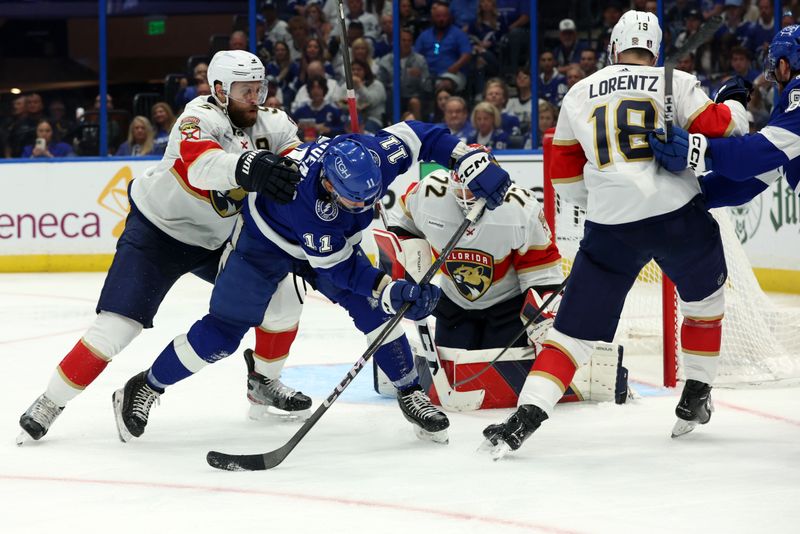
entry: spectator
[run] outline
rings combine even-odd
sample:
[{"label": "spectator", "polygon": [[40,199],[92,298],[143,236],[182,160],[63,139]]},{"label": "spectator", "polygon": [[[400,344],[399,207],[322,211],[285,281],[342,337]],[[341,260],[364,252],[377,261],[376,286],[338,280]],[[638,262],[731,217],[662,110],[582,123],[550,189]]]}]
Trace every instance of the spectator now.
[{"label": "spectator", "polygon": [[434,107],[432,112],[428,116],[428,122],[436,124],[444,123],[444,110],[447,100],[455,94],[446,87],[435,88],[434,97]]},{"label": "spectator", "polygon": [[784,28],[790,25],[796,24],[796,19],[793,14],[792,10],[785,10],[782,14],[781,23],[781,28]]},{"label": "spectator", "polygon": [[75,122],[67,117],[66,108],[63,102],[59,98],[51,101],[48,107],[48,112],[51,125],[54,131],[54,137],[64,142],[71,143],[70,137],[75,128]]},{"label": "spectator", "polygon": [[[690,9],[687,14],[685,21],[685,30],[676,37],[674,44],[676,48],[680,48],[685,44],[686,40],[697,32],[703,21],[703,17],[700,11],[696,9]],[[700,69],[704,72],[710,72],[712,60],[711,46],[708,44],[702,46],[695,51],[695,67],[704,66]]]},{"label": "spectator", "polygon": [[[773,8],[774,2],[771,0],[758,0],[758,10],[759,14],[758,18],[751,27],[751,35],[750,44],[757,57],[764,58],[768,49],[770,43],[775,32],[774,29],[775,24]],[[764,62],[761,60],[762,67]]]},{"label": "spectator", "polygon": [[503,112],[516,116],[519,121],[522,133],[525,134],[531,131],[531,118],[532,110],[531,105],[532,91],[530,71],[530,67],[526,65],[518,68],[516,76],[517,97],[510,97]]},{"label": "spectator", "polygon": [[23,128],[27,131],[29,127],[27,123],[26,98],[23,94],[13,99],[12,104],[12,114],[3,125],[3,130],[2,135],[4,155],[5,158],[19,157],[24,146],[22,136],[20,135]]},{"label": "spectator", "polygon": [[172,128],[176,120],[176,118],[171,107],[166,102],[156,102],[151,109],[151,115],[153,127],[155,131],[154,147],[154,153],[159,154],[164,154]]},{"label": "spectator", "polygon": [[730,62],[731,70],[731,74],[740,76],[748,81],[752,83],[761,74],[758,70],[752,67],[751,60],[750,51],[744,47],[738,46],[731,49],[731,58]]},{"label": "spectator", "polygon": [[411,30],[416,40],[427,24],[420,16],[418,12],[415,9],[412,0],[400,0],[399,4],[400,20],[400,27],[412,29]]},{"label": "spectator", "polygon": [[278,96],[273,95],[268,97],[265,102],[264,106],[268,108],[283,110],[283,104],[281,100]]},{"label": "spectator", "polygon": [[476,19],[469,29],[470,38],[474,41],[473,52],[476,58],[475,64],[477,77],[476,90],[482,92],[485,84],[485,80],[500,74],[499,47],[499,42],[502,36],[508,33],[508,28],[504,26],[502,20],[499,16],[496,5],[496,0],[480,0]]},{"label": "spectator", "polygon": [[248,50],[248,41],[246,33],[238,30],[233,32],[230,36],[228,46],[228,50]]},{"label": "spectator", "polygon": [[581,68],[577,65],[574,64],[569,66],[566,72],[566,79],[568,91],[577,83],[585,77],[583,72]]},{"label": "spectator", "polygon": [[322,42],[316,38],[310,38],[306,40],[301,58],[295,62],[297,66],[296,70],[298,74],[295,83],[296,87],[307,82],[307,65],[313,61],[320,61],[324,66],[325,72],[331,77],[335,76],[332,66],[327,60],[327,52]]},{"label": "spectator", "polygon": [[[401,71],[400,82],[401,106],[410,111],[417,117],[422,117],[422,102],[426,95],[430,95],[431,83],[427,62],[423,56],[413,51],[413,34],[411,29],[406,28],[401,30],[400,39],[400,67]],[[385,87],[393,87],[394,64],[393,51],[379,60],[379,78]]]},{"label": "spectator", "polygon": [[546,51],[540,54],[539,65],[540,76],[538,91],[539,97],[548,101],[557,106],[558,106],[566,93],[567,89],[566,80],[559,72],[555,65],[555,58],[552,52]]},{"label": "spectator", "polygon": [[[293,113],[301,106],[311,101],[306,84],[299,87],[291,105],[291,109]],[[319,61],[313,61],[308,64],[306,71],[307,79],[318,78],[326,78],[326,72],[323,63]],[[327,77],[326,82],[328,86],[328,90],[325,97],[327,103],[335,103],[337,98],[337,92],[338,88],[336,80]]]},{"label": "spectator", "polygon": [[[373,133],[383,127],[383,116],[385,112],[386,94],[383,84],[376,78],[367,64],[360,60],[352,60],[352,68],[353,86],[356,93],[357,108],[359,113],[363,118],[362,129],[367,132]],[[340,94],[344,94],[344,87],[342,87]]]},{"label": "spectator", "polygon": [[393,39],[393,18],[391,14],[385,14],[380,17],[380,22],[381,32],[378,38],[374,40],[373,47],[373,55],[375,59],[379,59],[392,52],[393,46],[392,37]]},{"label": "spectator", "polygon": [[40,120],[44,119],[44,107],[42,97],[37,93],[32,93],[27,96],[25,101],[27,118],[28,120],[35,121],[35,126],[37,129]]},{"label": "spectator", "polygon": [[28,157],[21,154],[25,145],[33,145],[37,136],[36,131],[40,120],[44,119],[43,110],[44,108],[42,99],[40,95],[36,93],[31,93],[24,97],[25,112],[20,118],[14,121],[10,126],[8,142],[12,153],[12,157]]},{"label": "spectator", "polygon": [[318,3],[311,3],[306,6],[304,17],[305,16],[307,27],[311,36],[319,40],[323,43],[327,43],[332,33],[333,25],[328,20],[321,7]]},{"label": "spectator", "polygon": [[425,57],[431,73],[437,77],[445,72],[455,75],[460,81],[458,85],[462,87],[466,85],[466,79],[463,70],[470,62],[472,49],[468,36],[458,28],[453,25],[448,5],[441,0],[434,0],[431,9],[432,27],[422,32],[415,43],[415,51],[421,54]]},{"label": "spectator", "polygon": [[687,17],[689,12],[694,6],[695,2],[690,3],[688,0],[676,0],[674,5],[667,10],[666,15],[667,23],[677,35],[685,30],[685,20]]},{"label": "spectator", "polygon": [[469,121],[468,107],[466,102],[462,97],[454,96],[447,99],[444,108],[444,123],[449,129],[451,134],[457,137],[462,141],[466,143],[471,138],[475,131],[472,125]]},{"label": "spectator", "polygon": [[560,74],[564,74],[570,63],[580,63],[581,52],[589,46],[584,41],[578,41],[575,22],[571,19],[562,19],[559,24],[559,45],[554,48],[553,53]]},{"label": "spectator", "polygon": [[377,63],[373,59],[373,51],[372,46],[369,40],[365,38],[359,38],[352,43],[351,48],[351,59],[356,60],[357,59],[366,63],[372,72],[377,75],[379,67]]},{"label": "spectator", "polygon": [[621,18],[623,12],[621,6],[616,2],[609,2],[604,8],[602,14],[602,22],[601,24],[603,32],[610,32]]},{"label": "spectator", "polygon": [[310,101],[302,106],[294,113],[294,117],[304,134],[305,141],[313,141],[320,134],[332,137],[344,133],[341,109],[325,101],[328,90],[327,81],[323,78],[311,78],[306,85],[310,96]]},{"label": "spectator", "polygon": [[581,52],[579,65],[585,77],[587,77],[598,71],[598,60],[596,51],[592,49],[586,49]]},{"label": "spectator", "polygon": [[274,44],[272,60],[267,63],[265,70],[267,77],[271,82],[276,84],[283,94],[284,100],[290,105],[294,98],[295,88],[300,68],[299,63],[292,61],[288,45],[284,42],[280,41]]},{"label": "spectator", "polygon": [[715,35],[714,41],[717,46],[717,59],[719,63],[719,70],[724,71],[729,69],[729,61],[731,58],[731,50],[737,46],[750,47],[751,24],[743,20],[744,9],[743,5],[743,0],[725,0],[724,8],[725,14],[725,22]]},{"label": "spectator", "polygon": [[70,145],[58,141],[54,136],[53,129],[48,120],[42,119],[37,124],[35,130],[35,143],[24,146],[21,156],[23,158],[55,158],[66,157],[72,155],[72,150]]},{"label": "spectator", "polygon": [[274,0],[266,0],[262,6],[262,12],[265,19],[265,39],[267,42],[267,49],[273,49],[275,44],[279,42],[288,43],[291,38],[289,31],[287,22],[279,18]]},{"label": "spectator", "polygon": [[287,42],[292,60],[294,61],[299,60],[302,56],[306,41],[308,38],[308,29],[305,18],[299,16],[295,16],[288,20],[288,28],[291,38]]},{"label": "spectator", "polygon": [[501,115],[501,129],[509,136],[516,135],[520,135],[521,131],[519,119],[514,115],[503,112],[508,102],[508,87],[502,79],[498,78],[494,78],[487,81],[483,97],[485,101],[495,106]]},{"label": "spectator", "polygon": [[651,13],[657,16],[658,16],[658,4],[657,0],[647,0],[645,4],[644,11],[647,12]]},{"label": "spectator", "polygon": [[508,135],[500,128],[501,122],[501,118],[500,113],[495,106],[487,102],[481,102],[474,107],[472,114],[471,121],[475,130],[474,134],[470,137],[468,144],[473,144],[477,143],[495,150],[506,149],[508,142]]},{"label": "spectator", "polygon": [[135,156],[158,155],[163,155],[164,149],[166,145],[162,145],[161,152],[155,146],[155,132],[151,123],[145,116],[135,116],[130,123],[127,140],[122,143],[116,153],[115,156]]},{"label": "spectator", "polygon": [[[112,155],[121,142],[123,129],[118,119],[113,117],[114,104],[112,95],[107,93],[106,98],[106,108],[109,114],[108,121],[107,143],[108,147],[108,155]],[[99,145],[97,138],[88,140],[89,145],[86,145],[87,140],[81,139],[77,139],[73,141],[73,145],[77,142],[79,146],[80,150],[75,150],[81,155],[98,155],[97,152]],[[92,122],[99,121],[99,113],[101,102],[99,93],[94,99],[93,110],[97,113],[91,118]],[[89,119],[85,115],[82,119]]]},{"label": "spectator", "polygon": [[550,128],[555,127],[558,115],[558,111],[556,107],[547,101],[539,103],[538,116],[538,135],[539,147],[541,148],[545,132]]},{"label": "spectator", "polygon": [[[380,32],[380,27],[378,19],[376,15],[372,13],[365,12],[363,0],[347,0],[346,3],[348,10],[345,17],[347,27],[353,22],[359,22],[363,27],[364,35],[372,39],[378,39]],[[341,37],[341,29],[339,23],[332,28],[331,35]]]},{"label": "spectator", "polygon": [[209,96],[211,95],[211,91],[209,83],[206,80],[205,82],[201,82],[197,84],[196,89],[197,87],[197,95],[200,96]]},{"label": "spectator", "polygon": [[507,77],[513,76],[519,66],[528,60],[526,52],[529,48],[530,0],[497,0],[497,7],[502,27],[507,28],[508,32],[501,41],[502,64],[506,71],[501,74]]},{"label": "spectator", "polygon": [[175,104],[178,109],[182,109],[187,104],[199,95],[198,90],[198,85],[202,83],[208,84],[207,76],[208,66],[206,62],[200,62],[194,66],[192,77],[192,84],[188,84],[182,87],[178,92],[175,99]]},{"label": "spectator", "polygon": [[705,93],[710,95],[711,92],[710,81],[707,76],[695,70],[695,58],[693,53],[690,53],[678,59],[675,68],[688,73],[694,75],[700,83],[701,87]]}]

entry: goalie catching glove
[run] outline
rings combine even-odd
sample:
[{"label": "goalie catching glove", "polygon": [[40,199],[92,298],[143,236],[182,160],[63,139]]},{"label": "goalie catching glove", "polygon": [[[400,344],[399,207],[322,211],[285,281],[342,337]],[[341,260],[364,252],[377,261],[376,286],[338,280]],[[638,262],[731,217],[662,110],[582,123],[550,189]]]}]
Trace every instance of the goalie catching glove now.
[{"label": "goalie catching glove", "polygon": [[236,165],[235,178],[238,185],[248,192],[253,192],[264,195],[269,199],[281,204],[285,204],[293,200],[296,196],[296,189],[301,179],[297,164],[289,158],[280,156],[265,150],[244,152],[240,157]]},{"label": "goalie catching glove", "polygon": [[[424,284],[420,285],[402,280],[388,282],[380,293],[380,301],[381,307],[385,313],[394,315],[407,301],[412,304],[405,314],[405,317],[414,320],[418,320],[426,317],[432,313],[438,302],[441,295],[441,289],[432,284]],[[383,280],[389,280],[388,276]]]},{"label": "goalie catching glove", "polygon": [[562,296],[559,292],[545,307],[544,304],[553,293],[552,291],[545,291],[540,295],[538,291],[533,288],[529,288],[526,293],[522,309],[520,311],[520,318],[524,325],[544,307],[542,314],[527,327],[527,333],[529,341],[532,346],[541,343],[545,338],[548,331],[552,326],[561,301]]}]

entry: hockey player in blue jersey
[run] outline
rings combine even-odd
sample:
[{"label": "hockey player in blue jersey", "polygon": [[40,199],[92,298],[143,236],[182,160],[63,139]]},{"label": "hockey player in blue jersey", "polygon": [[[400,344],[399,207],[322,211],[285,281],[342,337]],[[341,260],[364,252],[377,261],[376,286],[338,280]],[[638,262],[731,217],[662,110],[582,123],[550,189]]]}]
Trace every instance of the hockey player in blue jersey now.
[{"label": "hockey player in blue jersey", "polygon": [[742,204],[754,198],[782,175],[793,189],[800,194],[800,96],[800,25],[784,27],[773,39],[769,49],[765,77],[777,85],[781,92],[778,104],[773,111],[768,124],[757,133],[738,137],[710,139],[698,134],[690,134],[676,127],[673,139],[668,144],[655,134],[649,135],[656,159],[668,170],[679,172],[689,166],[700,177],[706,204],[709,208]]},{"label": "hockey player in blue jersey", "polygon": [[[412,304],[405,316],[416,320],[432,313],[441,291],[431,284],[418,285],[401,280],[394,281],[384,272],[372,266],[360,247],[361,233],[372,222],[374,205],[385,193],[393,180],[421,160],[434,161],[472,177],[468,185],[475,195],[486,199],[489,209],[499,206],[510,183],[509,175],[489,158],[474,158],[476,152],[441,127],[413,121],[392,125],[373,136],[350,134],[302,145],[288,156],[298,162],[303,181],[299,184],[297,199],[283,206],[262,195],[250,195],[238,220],[212,293],[209,313],[167,346],[149,369],[134,376],[112,396],[118,430],[122,442],[143,435],[152,403],[170,386],[235,351],[249,327],[260,324],[277,285],[290,271],[304,277],[326,296],[346,308],[358,329],[366,334],[368,341],[376,338],[386,322],[406,301]],[[412,354],[401,327],[389,334],[374,358],[398,390],[398,402],[406,418],[413,423],[418,436],[446,442],[447,417],[432,405],[418,383]],[[244,173],[249,172],[246,159],[241,166]]]}]

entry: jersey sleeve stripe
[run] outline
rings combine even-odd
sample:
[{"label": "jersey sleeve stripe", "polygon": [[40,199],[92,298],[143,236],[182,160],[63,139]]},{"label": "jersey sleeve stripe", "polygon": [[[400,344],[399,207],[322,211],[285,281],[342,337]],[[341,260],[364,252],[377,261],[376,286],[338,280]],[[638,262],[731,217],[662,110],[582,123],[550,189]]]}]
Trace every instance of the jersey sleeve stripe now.
[{"label": "jersey sleeve stripe", "polygon": [[581,145],[576,143],[569,145],[553,145],[553,157],[550,166],[550,175],[553,182],[562,183],[568,183],[583,180],[583,170],[587,160]]},{"label": "jersey sleeve stripe", "polygon": [[759,131],[767,140],[784,153],[789,160],[793,160],[800,155],[800,136],[785,129],[780,127],[767,125]]},{"label": "jersey sleeve stripe", "polygon": [[346,260],[352,256],[354,250],[352,244],[348,243],[338,251],[322,256],[318,256],[307,254],[307,259],[313,269],[329,269]]},{"label": "jersey sleeve stripe", "polygon": [[578,144],[578,140],[574,139],[565,140],[559,139],[554,139],[552,143],[555,146],[569,146]]},{"label": "jersey sleeve stripe", "polygon": [[178,159],[173,164],[173,166],[170,171],[176,179],[180,185],[187,193],[196,198],[210,203],[210,192],[193,186],[189,183],[187,170],[182,160]]},{"label": "jersey sleeve stripe", "polygon": [[202,155],[210,151],[223,150],[220,144],[215,141],[208,140],[194,141],[184,141],[186,140],[180,142],[180,155],[187,169]]},{"label": "jersey sleeve stripe", "polygon": [[732,132],[735,126],[730,108],[726,105],[709,103],[694,113],[688,120],[687,129],[690,133],[699,133],[711,137],[726,137]]},{"label": "jersey sleeve stripe", "polygon": [[557,266],[560,266],[561,262],[561,259],[559,255],[558,259],[553,260],[546,263],[536,264],[531,264],[530,266],[522,268],[518,268],[517,271],[520,274],[544,270]]}]

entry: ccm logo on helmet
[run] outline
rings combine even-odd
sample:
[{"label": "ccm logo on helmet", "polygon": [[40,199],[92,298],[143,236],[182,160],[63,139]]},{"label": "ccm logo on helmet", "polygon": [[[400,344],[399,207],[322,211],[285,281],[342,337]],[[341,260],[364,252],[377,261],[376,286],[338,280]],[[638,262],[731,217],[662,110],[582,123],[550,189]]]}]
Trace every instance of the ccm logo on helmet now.
[{"label": "ccm logo on helmet", "polygon": [[688,162],[689,166],[693,171],[696,170],[699,163],[701,152],[701,138],[698,136],[690,136],[690,149],[689,153]]},{"label": "ccm logo on helmet", "polygon": [[335,168],[342,178],[347,178],[351,175],[346,165],[341,157],[336,157],[335,162]]}]

